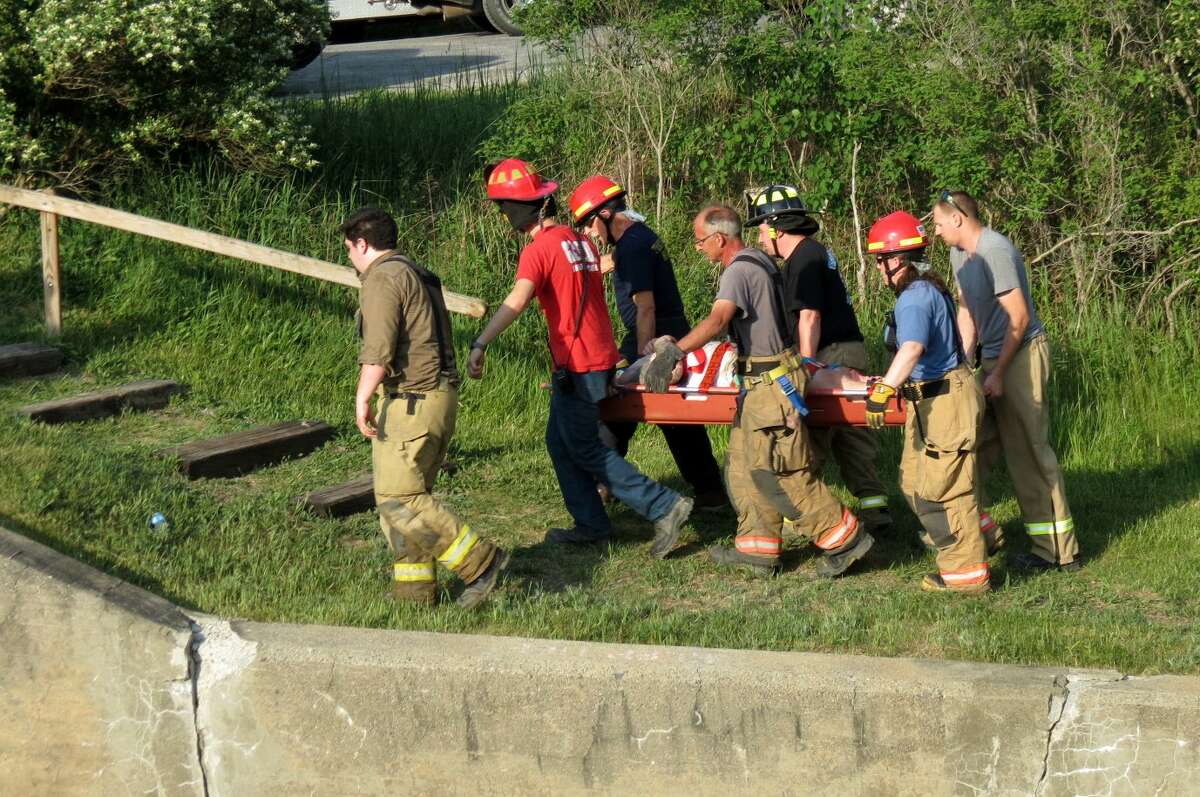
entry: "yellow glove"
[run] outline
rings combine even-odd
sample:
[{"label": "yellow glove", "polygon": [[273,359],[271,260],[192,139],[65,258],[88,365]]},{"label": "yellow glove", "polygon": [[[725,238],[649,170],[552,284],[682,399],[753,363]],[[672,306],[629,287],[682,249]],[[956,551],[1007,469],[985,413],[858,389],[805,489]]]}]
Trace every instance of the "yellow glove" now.
[{"label": "yellow glove", "polygon": [[873,429],[882,429],[885,425],[885,413],[888,403],[897,394],[897,389],[881,381],[875,381],[866,401],[866,420],[869,427]]}]

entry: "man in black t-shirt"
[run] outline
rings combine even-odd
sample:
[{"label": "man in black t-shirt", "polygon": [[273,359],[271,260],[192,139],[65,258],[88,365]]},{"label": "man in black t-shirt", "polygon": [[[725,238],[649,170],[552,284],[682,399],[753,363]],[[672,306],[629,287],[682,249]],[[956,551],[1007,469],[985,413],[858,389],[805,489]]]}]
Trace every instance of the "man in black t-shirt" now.
[{"label": "man in black t-shirt", "polygon": [[[671,262],[659,236],[645,224],[640,216],[627,209],[624,189],[604,175],[595,175],[582,182],[569,198],[570,211],[577,226],[602,244],[613,245],[613,282],[619,313],[627,331],[619,346],[620,355],[628,364],[651,351],[652,340],[664,334],[683,339],[690,330]],[[705,427],[701,425],[660,425],[661,429],[682,476],[694,489],[696,508],[719,508],[729,505],[719,467],[714,457]],[[607,422],[607,427],[615,439],[614,449],[624,457],[638,424]]]},{"label": "man in black t-shirt", "polygon": [[[797,347],[801,355],[827,364],[848,366],[865,374],[869,372],[869,358],[845,285],[838,271],[836,257],[813,237],[820,225],[809,212],[793,186],[773,185],[758,193],[752,200],[748,223],[759,227],[759,247],[769,255],[784,260],[785,297],[795,326]],[[879,448],[874,432],[866,428],[832,427],[811,430],[814,446],[825,461],[832,453],[847,486],[859,501],[859,517],[871,531],[889,526],[892,522],[887,506],[886,490],[877,476],[875,462]]]}]

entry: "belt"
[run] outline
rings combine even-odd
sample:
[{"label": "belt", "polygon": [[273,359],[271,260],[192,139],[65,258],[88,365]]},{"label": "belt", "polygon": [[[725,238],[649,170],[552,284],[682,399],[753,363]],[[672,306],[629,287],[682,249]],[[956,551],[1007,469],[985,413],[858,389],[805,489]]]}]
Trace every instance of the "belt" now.
[{"label": "belt", "polygon": [[764,384],[768,385],[791,373],[794,369],[787,364],[777,365],[772,368],[770,363],[761,363],[770,370],[755,370],[752,374],[743,379],[743,383],[749,386],[755,386],[759,384]]},{"label": "belt", "polygon": [[905,399],[914,402],[939,396],[944,395],[950,392],[950,380],[943,378],[935,380],[931,380],[923,382],[908,382],[903,385],[900,392]]},{"label": "belt", "polygon": [[782,356],[776,359],[756,361],[738,360],[738,373],[744,376],[755,377],[768,384],[783,375],[799,367],[803,362],[803,358],[787,351]]}]

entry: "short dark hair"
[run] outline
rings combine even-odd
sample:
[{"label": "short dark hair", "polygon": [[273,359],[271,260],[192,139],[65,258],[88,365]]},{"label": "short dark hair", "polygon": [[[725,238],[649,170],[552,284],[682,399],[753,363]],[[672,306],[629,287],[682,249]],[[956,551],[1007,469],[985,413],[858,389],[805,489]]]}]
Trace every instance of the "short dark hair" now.
[{"label": "short dark hair", "polygon": [[394,218],[387,212],[377,207],[364,207],[354,212],[343,222],[339,228],[345,240],[354,241],[362,239],[376,251],[394,250],[397,245],[397,226]]},{"label": "short dark hair", "polygon": [[964,191],[943,191],[937,205],[945,212],[959,212],[974,220],[979,220],[978,203],[971,195]]}]

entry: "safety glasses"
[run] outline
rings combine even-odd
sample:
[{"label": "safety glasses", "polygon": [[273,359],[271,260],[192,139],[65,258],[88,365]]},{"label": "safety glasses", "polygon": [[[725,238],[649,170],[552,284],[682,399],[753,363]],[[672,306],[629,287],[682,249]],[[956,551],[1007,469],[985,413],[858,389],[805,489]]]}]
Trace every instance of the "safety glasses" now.
[{"label": "safety glasses", "polygon": [[955,200],[952,192],[948,190],[942,190],[940,194],[940,201],[951,206],[951,207],[964,216],[970,218],[971,214],[967,213]]}]

